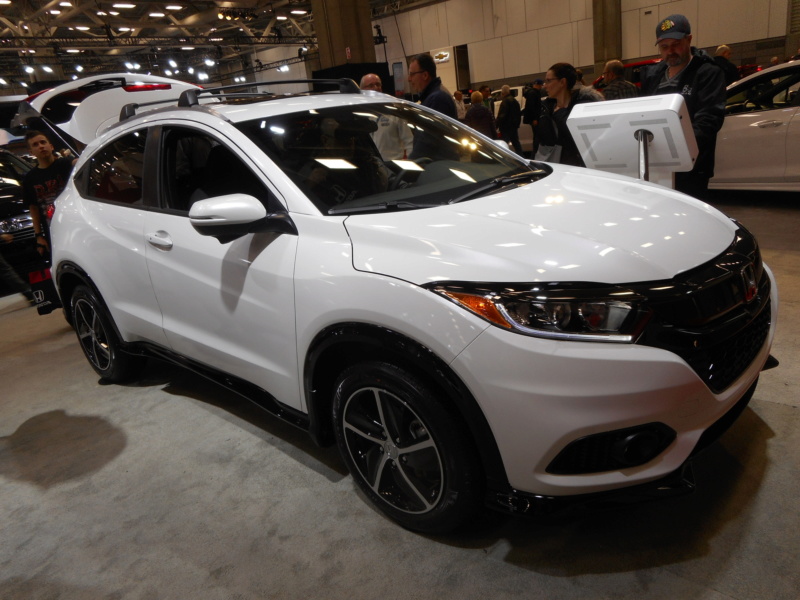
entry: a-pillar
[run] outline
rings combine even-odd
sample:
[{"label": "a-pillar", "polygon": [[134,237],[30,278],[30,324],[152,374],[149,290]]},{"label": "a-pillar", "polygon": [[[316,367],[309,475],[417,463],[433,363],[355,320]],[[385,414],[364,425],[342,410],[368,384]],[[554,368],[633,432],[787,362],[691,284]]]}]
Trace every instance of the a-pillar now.
[{"label": "a-pillar", "polygon": [[321,68],[325,69],[349,63],[372,63],[376,61],[375,48],[372,29],[369,0],[311,0]]}]

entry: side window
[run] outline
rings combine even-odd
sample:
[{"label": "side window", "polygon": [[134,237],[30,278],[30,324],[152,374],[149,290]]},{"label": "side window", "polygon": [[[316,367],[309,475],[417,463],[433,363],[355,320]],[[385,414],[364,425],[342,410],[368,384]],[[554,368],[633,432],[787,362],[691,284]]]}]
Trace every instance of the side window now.
[{"label": "side window", "polygon": [[123,136],[112,141],[92,156],[88,165],[88,178],[87,193],[89,197],[100,200],[132,205],[142,205],[142,177],[146,136],[147,131],[143,129]]},{"label": "side window", "polygon": [[266,206],[270,195],[267,189],[260,180],[247,166],[236,153],[223,143],[201,132],[186,128],[170,128],[165,130],[162,157],[163,180],[166,184],[164,201],[167,208],[187,212],[194,202],[204,199],[234,193],[243,193],[259,198]]}]

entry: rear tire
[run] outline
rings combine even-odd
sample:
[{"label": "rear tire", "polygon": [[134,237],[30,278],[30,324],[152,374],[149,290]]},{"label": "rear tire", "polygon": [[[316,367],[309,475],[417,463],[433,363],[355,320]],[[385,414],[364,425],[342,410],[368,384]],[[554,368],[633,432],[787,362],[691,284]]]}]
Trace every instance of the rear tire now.
[{"label": "rear tire", "polygon": [[92,367],[101,378],[113,384],[129,380],[139,374],[144,360],[143,357],[131,355],[124,352],[111,317],[104,304],[91,288],[82,285],[75,288],[70,300],[70,308],[71,320],[84,354]]},{"label": "rear tire", "polygon": [[376,507],[390,518],[408,529],[428,533],[443,533],[453,530],[477,514],[481,506],[482,476],[473,446],[449,408],[429,386],[412,374],[396,366],[380,362],[368,362],[351,367],[343,372],[336,384],[333,407],[333,415],[338,448],[356,483]]}]

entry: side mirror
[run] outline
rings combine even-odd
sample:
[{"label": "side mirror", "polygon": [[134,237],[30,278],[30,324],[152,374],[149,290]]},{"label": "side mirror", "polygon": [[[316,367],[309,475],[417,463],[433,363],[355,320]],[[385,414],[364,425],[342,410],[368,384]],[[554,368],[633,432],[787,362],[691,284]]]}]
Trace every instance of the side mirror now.
[{"label": "side mirror", "polygon": [[262,232],[273,232],[297,235],[297,230],[291,218],[285,213],[268,214],[263,204],[253,196],[238,193],[215,197],[196,202],[190,207],[189,216],[190,222],[197,232],[203,235],[215,237],[222,243],[227,243],[249,233]]}]

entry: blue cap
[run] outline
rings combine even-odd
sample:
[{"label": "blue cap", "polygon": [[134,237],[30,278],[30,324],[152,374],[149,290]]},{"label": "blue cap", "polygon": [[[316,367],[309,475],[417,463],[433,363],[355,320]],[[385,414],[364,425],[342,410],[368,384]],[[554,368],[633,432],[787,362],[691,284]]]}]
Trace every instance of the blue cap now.
[{"label": "blue cap", "polygon": [[543,85],[544,83],[545,82],[541,79],[537,79],[532,83],[535,85]]},{"label": "blue cap", "polygon": [[675,14],[669,16],[660,22],[656,29],[657,43],[664,39],[682,39],[691,33],[691,29],[688,20],[685,16],[679,14]]}]

